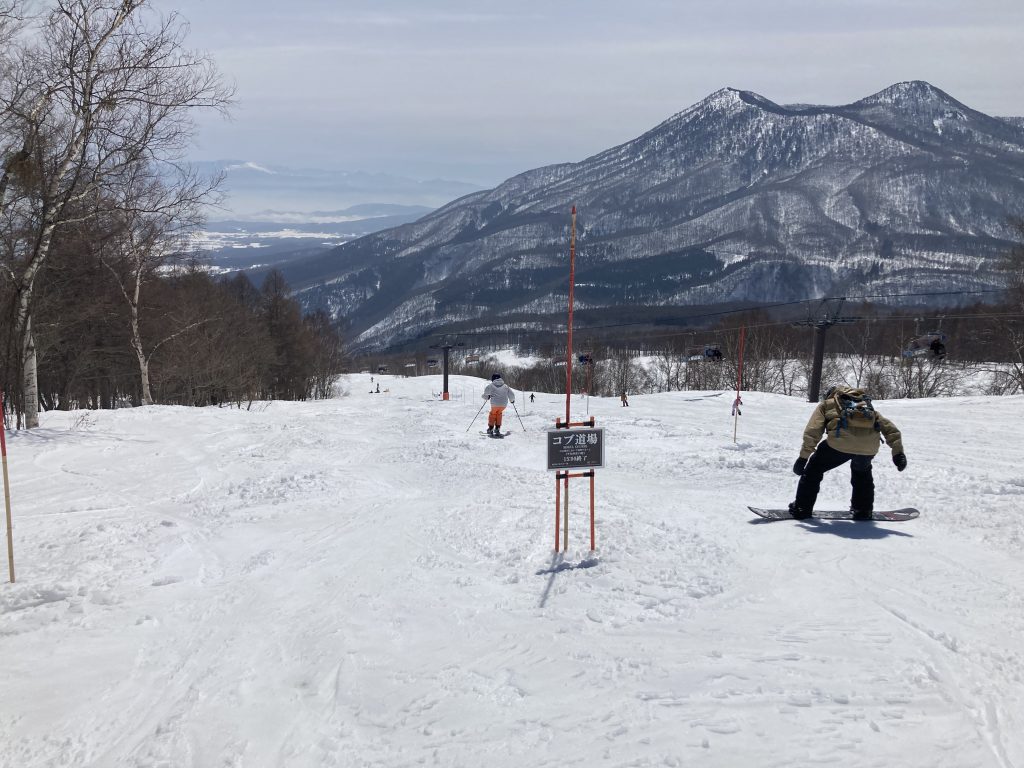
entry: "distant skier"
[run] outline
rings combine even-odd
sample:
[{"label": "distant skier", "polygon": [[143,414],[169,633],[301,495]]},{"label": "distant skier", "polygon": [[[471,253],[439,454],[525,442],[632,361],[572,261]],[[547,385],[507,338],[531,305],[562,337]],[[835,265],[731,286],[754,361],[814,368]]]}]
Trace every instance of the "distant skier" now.
[{"label": "distant skier", "polygon": [[378,382],[376,385],[376,393],[380,393],[380,387]]},{"label": "distant skier", "polygon": [[624,390],[620,395],[621,407],[627,407],[629,406],[627,394]]},{"label": "distant skier", "polygon": [[[900,432],[894,424],[877,412],[862,390],[842,387],[832,387],[814,411],[804,430],[802,449],[793,467],[794,473],[800,476],[795,499],[788,507],[794,519],[805,519],[811,517],[823,477],[826,472],[851,461],[851,508],[854,520],[871,520],[874,503],[874,486],[872,472],[872,459],[878,452],[883,438],[892,451],[892,461],[901,473],[908,464],[903,449]],[[824,432],[826,439],[818,443]]]},{"label": "distant skier", "polygon": [[504,382],[499,372],[491,375],[491,383],[486,386],[482,398],[490,401],[491,409],[488,416],[488,426],[487,431],[488,435],[501,437],[502,415],[509,402],[514,403],[515,399],[514,393]]},{"label": "distant skier", "polygon": [[534,403],[535,397],[534,393],[531,393],[530,398],[530,402],[531,404]]}]

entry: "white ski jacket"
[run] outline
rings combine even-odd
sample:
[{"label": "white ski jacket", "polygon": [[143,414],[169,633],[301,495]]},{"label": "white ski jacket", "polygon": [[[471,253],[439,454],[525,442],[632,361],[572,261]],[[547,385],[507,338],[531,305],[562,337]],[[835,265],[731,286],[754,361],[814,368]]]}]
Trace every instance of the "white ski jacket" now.
[{"label": "white ski jacket", "polygon": [[485,387],[482,397],[484,399],[490,399],[491,406],[499,406],[506,407],[510,401],[514,403],[515,399],[514,393],[500,378],[494,380]]}]

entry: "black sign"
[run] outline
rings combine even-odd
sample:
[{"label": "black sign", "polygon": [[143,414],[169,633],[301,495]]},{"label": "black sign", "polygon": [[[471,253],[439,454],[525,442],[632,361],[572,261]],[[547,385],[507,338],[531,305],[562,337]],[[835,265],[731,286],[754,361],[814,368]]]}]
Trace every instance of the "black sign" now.
[{"label": "black sign", "polygon": [[604,467],[604,449],[603,428],[588,428],[586,429],[557,429],[547,431],[547,458],[548,470],[559,470]]}]

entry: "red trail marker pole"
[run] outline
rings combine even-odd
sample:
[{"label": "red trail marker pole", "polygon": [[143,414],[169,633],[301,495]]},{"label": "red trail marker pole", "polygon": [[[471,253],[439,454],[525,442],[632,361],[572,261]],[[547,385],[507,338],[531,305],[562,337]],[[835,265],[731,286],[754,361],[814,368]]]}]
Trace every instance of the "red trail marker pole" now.
[{"label": "red trail marker pole", "polygon": [[566,385],[566,412],[565,419],[566,423],[571,421],[570,411],[571,407],[573,344],[573,307],[574,303],[575,265],[576,210],[574,205],[572,209],[570,251],[570,268],[568,302],[568,307]]}]

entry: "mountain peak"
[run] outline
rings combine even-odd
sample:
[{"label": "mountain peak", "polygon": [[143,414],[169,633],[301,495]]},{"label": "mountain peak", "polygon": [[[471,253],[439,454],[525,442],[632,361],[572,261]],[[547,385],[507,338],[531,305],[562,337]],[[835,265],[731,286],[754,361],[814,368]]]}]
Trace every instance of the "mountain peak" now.
[{"label": "mountain peak", "polygon": [[741,91],[731,87],[724,87],[712,93],[697,103],[691,108],[715,108],[719,109],[732,107],[738,105],[741,101],[740,95]]},{"label": "mountain peak", "polygon": [[925,81],[919,80],[897,82],[874,94],[855,102],[855,105],[927,103],[931,102],[958,103],[947,93]]},{"label": "mountain peak", "polygon": [[753,92],[730,87],[724,87],[710,94],[703,99],[665,121],[672,124],[681,118],[705,117],[711,114],[728,114],[737,113],[752,107],[763,110],[776,111],[782,109],[773,102]]}]

